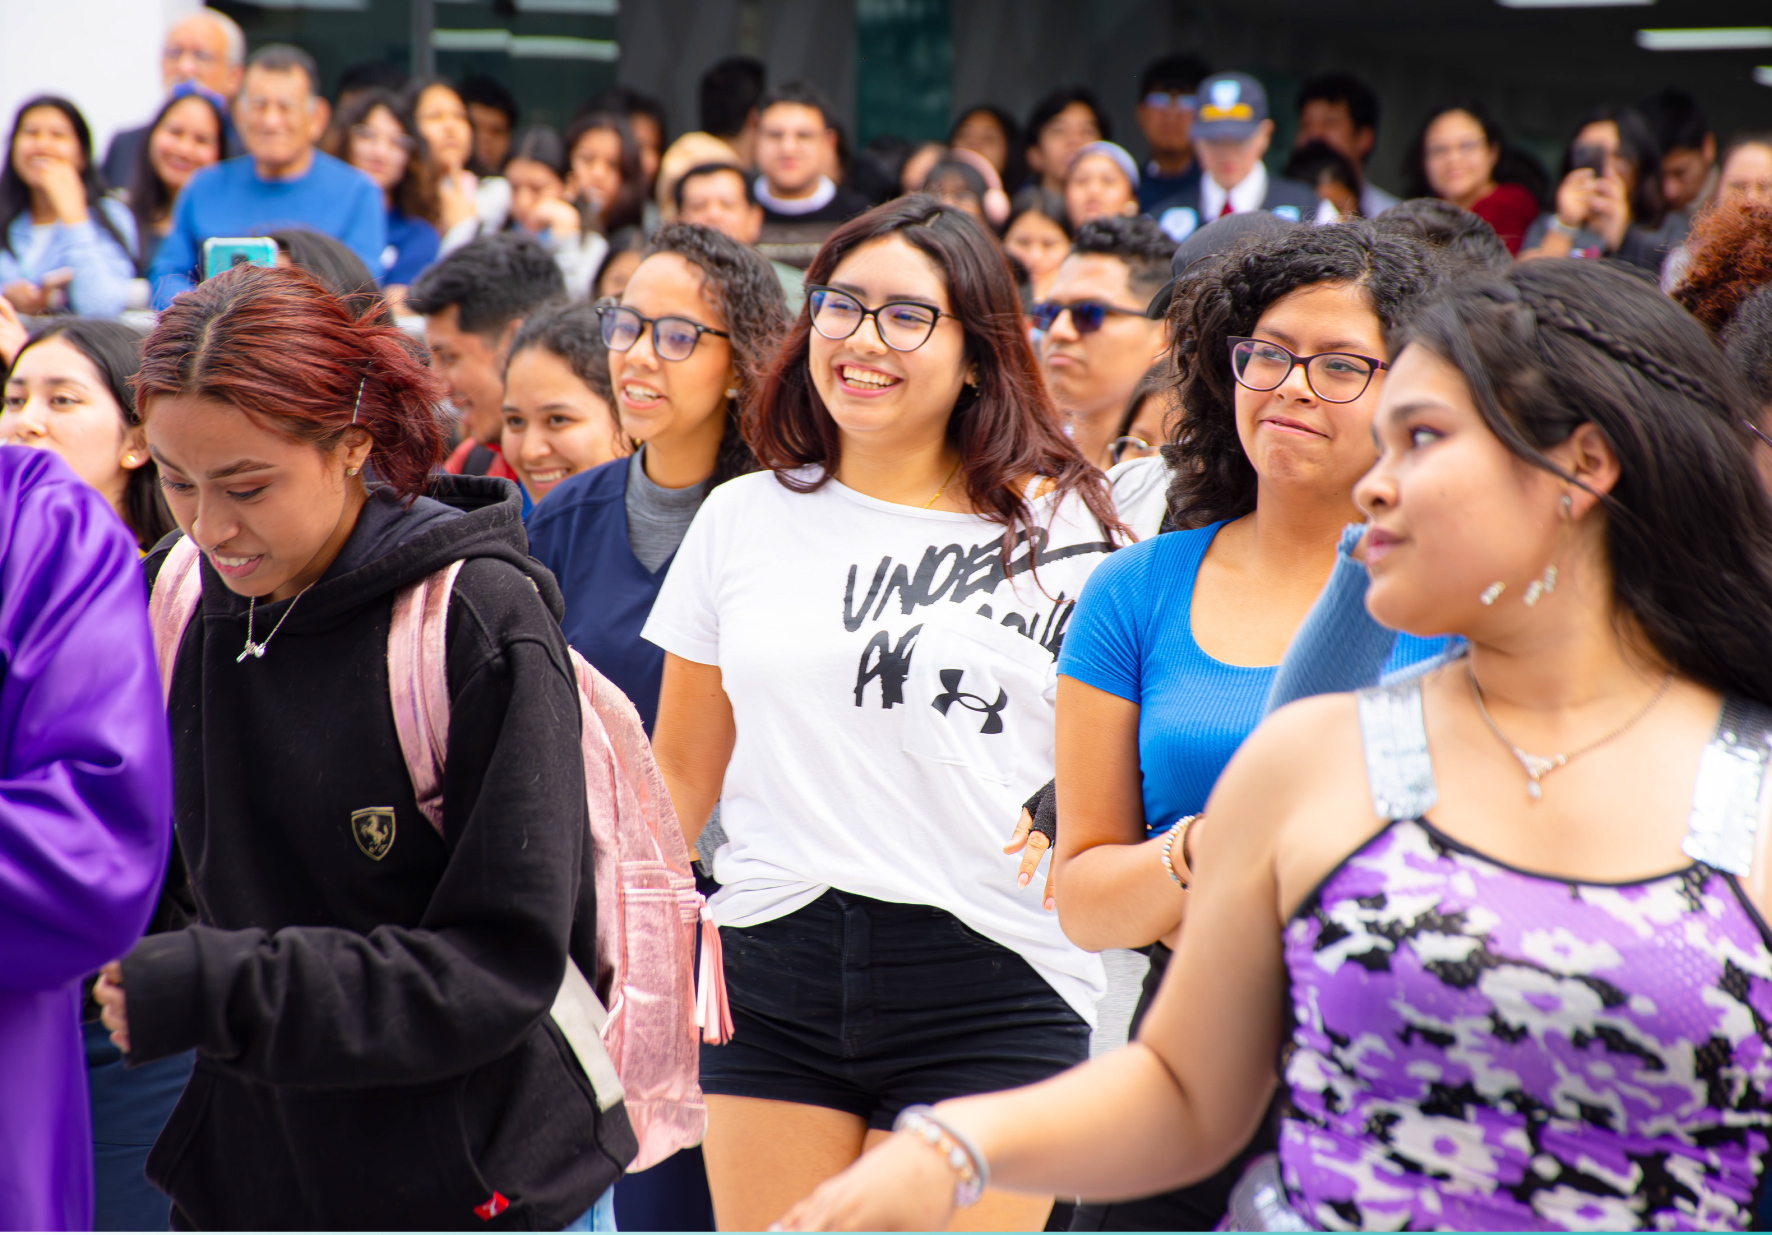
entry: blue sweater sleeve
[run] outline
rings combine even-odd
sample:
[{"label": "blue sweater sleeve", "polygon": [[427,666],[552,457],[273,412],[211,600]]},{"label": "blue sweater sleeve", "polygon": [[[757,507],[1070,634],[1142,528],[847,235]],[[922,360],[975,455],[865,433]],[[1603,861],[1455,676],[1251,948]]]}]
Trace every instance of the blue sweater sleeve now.
[{"label": "blue sweater sleeve", "polygon": [[192,190],[197,184],[194,177],[175,202],[168,231],[156,252],[147,276],[151,290],[153,309],[162,310],[169,306],[173,298],[194,286],[191,275],[196,265],[198,240],[195,230]]},{"label": "blue sweater sleeve", "polygon": [[1157,542],[1149,541],[1115,552],[1091,574],[1080,595],[1063,640],[1057,666],[1058,673],[1137,704],[1142,702],[1142,635],[1139,616],[1160,600],[1147,594],[1150,549]]},{"label": "blue sweater sleeve", "polygon": [[1364,564],[1349,556],[1365,528],[1354,523],[1343,530],[1335,564],[1326,585],[1295,634],[1276,673],[1266,704],[1266,713],[1303,697],[1354,690],[1376,684],[1396,641],[1396,633],[1374,621],[1363,604],[1370,578]]},{"label": "blue sweater sleeve", "polygon": [[75,274],[68,288],[69,304],[75,313],[85,316],[116,317],[127,305],[128,287],[135,274],[132,253],[136,240],[134,217],[119,202],[106,197],[90,207],[92,212],[102,211],[124,241],[122,245],[92,217],[81,223],[62,227],[62,258]]}]

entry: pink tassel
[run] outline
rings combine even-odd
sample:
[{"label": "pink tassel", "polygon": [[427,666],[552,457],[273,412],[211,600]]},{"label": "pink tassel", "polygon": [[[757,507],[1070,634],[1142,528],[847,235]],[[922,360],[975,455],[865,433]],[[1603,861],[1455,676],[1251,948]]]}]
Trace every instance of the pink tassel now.
[{"label": "pink tassel", "polygon": [[700,911],[702,945],[696,1007],[696,1023],[703,1028],[702,1041],[710,1045],[720,1045],[730,1040],[734,1033],[724,976],[721,940],[709,907],[704,901]]}]

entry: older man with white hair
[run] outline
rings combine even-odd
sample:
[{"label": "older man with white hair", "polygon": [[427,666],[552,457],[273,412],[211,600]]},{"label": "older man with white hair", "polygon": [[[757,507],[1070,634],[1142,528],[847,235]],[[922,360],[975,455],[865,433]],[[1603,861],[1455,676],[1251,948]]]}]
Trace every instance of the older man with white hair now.
[{"label": "older man with white hair", "polygon": [[[242,84],[246,54],[246,39],[241,27],[230,17],[214,8],[199,8],[169,27],[161,51],[162,84],[167,93],[182,82],[192,81],[233,102]],[[106,180],[112,186],[128,186],[138,156],[151,128],[151,122],[137,128],[119,131],[113,136],[101,167]],[[238,149],[229,149],[227,155],[239,154]]]}]

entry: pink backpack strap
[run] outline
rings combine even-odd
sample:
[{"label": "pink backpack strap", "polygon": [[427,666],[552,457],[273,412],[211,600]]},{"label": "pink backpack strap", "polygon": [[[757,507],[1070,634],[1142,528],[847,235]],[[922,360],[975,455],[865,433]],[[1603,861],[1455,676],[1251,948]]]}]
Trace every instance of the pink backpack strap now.
[{"label": "pink backpack strap", "polygon": [[446,667],[448,602],[463,562],[457,562],[400,590],[394,599],[388,643],[388,670],[391,703],[398,739],[420,811],[441,836],[443,824],[443,784],[450,714]]},{"label": "pink backpack strap", "polygon": [[174,663],[184,633],[201,604],[202,586],[200,566],[201,554],[190,536],[182,536],[171,548],[162,563],[149,599],[149,614],[157,664],[163,688],[163,699],[169,697]]}]

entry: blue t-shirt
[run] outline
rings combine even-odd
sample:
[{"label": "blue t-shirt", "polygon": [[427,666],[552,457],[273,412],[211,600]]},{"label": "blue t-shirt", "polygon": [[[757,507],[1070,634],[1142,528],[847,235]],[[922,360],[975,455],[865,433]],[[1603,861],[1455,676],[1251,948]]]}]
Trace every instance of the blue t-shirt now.
[{"label": "blue t-shirt", "polygon": [[175,202],[168,233],[156,252],[148,274],[155,309],[165,309],[176,295],[191,288],[199,277],[203,241],[216,237],[258,236],[278,229],[305,228],[333,237],[352,250],[373,274],[380,276],[386,239],[386,209],[382,191],[366,174],[331,156],[315,150],[309,171],[291,180],[267,181],[259,177],[252,156],[239,156],[200,170],[191,177]]},{"label": "blue t-shirt", "polygon": [[421,272],[437,260],[440,247],[440,238],[436,228],[424,219],[407,215],[396,206],[388,209],[386,217],[386,234],[387,244],[382,253],[380,266],[375,268],[383,284],[389,286],[405,286],[411,284]]},{"label": "blue t-shirt", "polygon": [[[1219,662],[1200,649],[1192,634],[1191,605],[1199,566],[1222,522],[1198,529],[1167,533],[1116,552],[1092,574],[1081,592],[1059,655],[1057,672],[1139,705],[1138,743],[1147,834],[1164,832],[1184,816],[1200,812],[1224,766],[1265,714],[1267,697],[1278,666],[1242,667]],[[1399,634],[1384,671],[1403,667],[1440,653],[1446,641]]]}]

